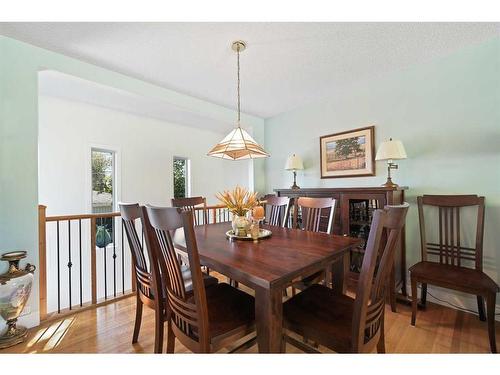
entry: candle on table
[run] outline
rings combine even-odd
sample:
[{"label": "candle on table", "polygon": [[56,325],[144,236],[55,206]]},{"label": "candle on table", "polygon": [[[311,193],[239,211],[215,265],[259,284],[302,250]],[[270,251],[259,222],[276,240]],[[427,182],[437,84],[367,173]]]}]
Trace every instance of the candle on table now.
[{"label": "candle on table", "polygon": [[253,208],[252,215],[253,219],[258,220],[260,220],[264,218],[264,207],[260,206],[257,206]]}]

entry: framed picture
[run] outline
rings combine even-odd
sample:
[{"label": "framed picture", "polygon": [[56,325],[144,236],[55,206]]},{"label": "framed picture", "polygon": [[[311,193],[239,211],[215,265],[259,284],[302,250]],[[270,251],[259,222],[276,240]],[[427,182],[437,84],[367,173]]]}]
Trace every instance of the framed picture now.
[{"label": "framed picture", "polygon": [[336,178],[347,177],[370,176],[375,175],[374,126],[366,127],[320,137],[320,152],[321,178]]}]

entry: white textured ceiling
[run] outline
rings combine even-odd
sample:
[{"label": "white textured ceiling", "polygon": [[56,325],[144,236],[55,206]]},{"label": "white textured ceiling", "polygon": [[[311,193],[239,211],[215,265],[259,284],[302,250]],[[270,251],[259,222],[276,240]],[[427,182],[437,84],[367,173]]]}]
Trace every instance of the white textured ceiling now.
[{"label": "white textured ceiling", "polygon": [[500,23],[0,23],[0,33],[32,44],[58,52],[174,90],[235,109],[235,54],[230,48],[231,41],[238,39],[247,40],[248,48],[241,56],[242,80],[242,111],[267,118],[318,99],[346,84],[404,68],[440,57],[471,44],[479,43],[500,35]]}]

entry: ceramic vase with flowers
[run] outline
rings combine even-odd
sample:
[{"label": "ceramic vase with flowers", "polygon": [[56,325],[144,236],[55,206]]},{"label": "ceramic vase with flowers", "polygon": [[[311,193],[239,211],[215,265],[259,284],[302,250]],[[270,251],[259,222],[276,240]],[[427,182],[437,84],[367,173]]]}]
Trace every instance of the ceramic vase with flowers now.
[{"label": "ceramic vase with flowers", "polygon": [[251,222],[247,214],[255,207],[259,205],[259,202],[257,198],[257,193],[253,193],[242,187],[237,186],[233,191],[225,191],[222,193],[218,193],[216,196],[228,209],[233,215],[232,224],[233,233],[237,236],[244,237],[249,233]]}]

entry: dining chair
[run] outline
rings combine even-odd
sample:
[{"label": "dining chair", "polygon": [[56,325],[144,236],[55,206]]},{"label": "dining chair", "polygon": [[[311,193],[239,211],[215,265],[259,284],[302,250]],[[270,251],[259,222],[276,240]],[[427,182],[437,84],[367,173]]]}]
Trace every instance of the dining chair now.
[{"label": "dining chair", "polygon": [[[294,223],[293,227],[308,231],[319,232],[324,232],[331,235],[333,228],[333,222],[335,215],[336,200],[332,198],[323,198],[301,197],[297,199],[295,206]],[[327,270],[325,271],[320,271],[301,280],[293,284],[292,289],[292,295],[295,295],[296,289],[303,290],[314,284],[319,282],[325,278]],[[298,220],[298,213],[300,209],[301,215],[301,221]],[[324,222],[326,218],[327,224],[325,227]]]},{"label": "dining chair", "polygon": [[176,198],[172,198],[171,201],[172,207],[179,207],[184,210],[188,210],[193,212],[194,220],[195,225],[201,225],[208,224],[209,222],[206,200],[206,197],[197,196],[199,197]]},{"label": "dining chair", "polygon": [[[499,285],[483,272],[483,252],[484,218],[485,213],[484,198],[476,195],[425,195],[417,197],[419,217],[422,261],[409,268],[410,273],[412,296],[412,313],[411,324],[415,326],[417,309],[417,285],[421,282],[421,302],[425,307],[428,284],[472,294],[477,296],[478,314],[481,321],[486,321],[484,303],[486,298],[489,340],[491,353],[496,353],[495,322],[495,313],[496,295],[500,290]],[[474,234],[462,232],[465,227],[474,230],[467,222],[464,226],[461,221],[465,209],[472,209],[477,211],[477,215]],[[431,210],[435,211],[437,218],[433,214],[432,226],[425,226]]]},{"label": "dining chair", "polygon": [[[193,212],[194,221],[195,225],[204,225],[209,223],[208,211],[205,197],[197,196],[199,197],[173,198],[171,199],[171,203],[172,207],[178,207],[184,210]],[[177,252],[181,260],[185,264],[189,263],[185,254]],[[207,274],[210,274],[210,270],[207,266],[202,266],[205,270]]]},{"label": "dining chair", "polygon": [[[225,283],[221,283],[204,288],[199,256],[194,228],[193,212],[171,207],[161,208],[148,206],[146,208],[152,227],[153,227],[165,261],[161,263],[165,268],[162,273],[169,276],[166,279],[166,290],[168,303],[170,308],[167,326],[168,337],[167,344],[167,353],[174,353],[176,337],[185,347],[194,352],[201,353],[215,352],[252,333],[255,329],[254,317],[255,313],[254,298],[244,292]],[[192,277],[192,294],[188,294],[182,281],[180,264],[176,255],[173,238],[178,229],[182,229]],[[255,335],[244,344],[255,341]]]},{"label": "dining chair", "polygon": [[[296,204],[297,208],[296,212],[301,212],[301,221],[298,220],[298,214],[293,216],[295,216],[295,221],[294,226],[307,231],[323,232],[331,234],[333,230],[333,224],[335,213],[336,199],[330,198],[298,197]],[[325,227],[324,222],[327,218],[327,224]]]},{"label": "dining chair", "polygon": [[[162,280],[158,254],[158,247],[155,241],[151,241],[151,234],[148,228],[149,221],[147,217],[144,217],[142,208],[137,204],[121,204],[120,202],[119,206],[124,227],[132,257],[136,286],[136,312],[132,343],[137,343],[141,327],[143,304],[155,311],[155,334],[154,353],[162,353],[163,341],[164,324],[166,320],[168,307],[165,299],[164,284]],[[185,286],[188,291],[192,290],[192,280],[189,269],[184,268],[182,272],[183,281]],[[136,222],[140,219],[145,236],[145,246],[141,243],[136,227]],[[215,277],[206,276],[204,279],[205,285],[211,285],[215,284],[219,281]],[[164,298],[158,298],[155,296],[161,296]],[[146,259],[145,251],[147,255]]]},{"label": "dining chair", "polygon": [[[336,352],[343,353],[371,353],[376,347],[378,353],[385,353],[384,330],[384,317],[387,281],[394,263],[396,245],[405,222],[405,219],[409,205],[405,204],[400,206],[387,206],[382,210],[375,210],[359,278],[356,295],[354,298],[337,292],[323,285],[315,284],[285,302],[283,306],[284,322],[285,329],[307,338]],[[317,349],[295,339],[285,332],[283,342],[288,342],[307,352],[316,353]],[[384,234],[387,238],[385,246],[381,246],[381,240]]]},{"label": "dining chair", "polygon": [[272,195],[264,196],[265,202],[266,200],[265,207],[266,214],[265,223],[269,225],[276,226],[288,227],[289,213],[290,198],[286,197],[280,197]]}]

